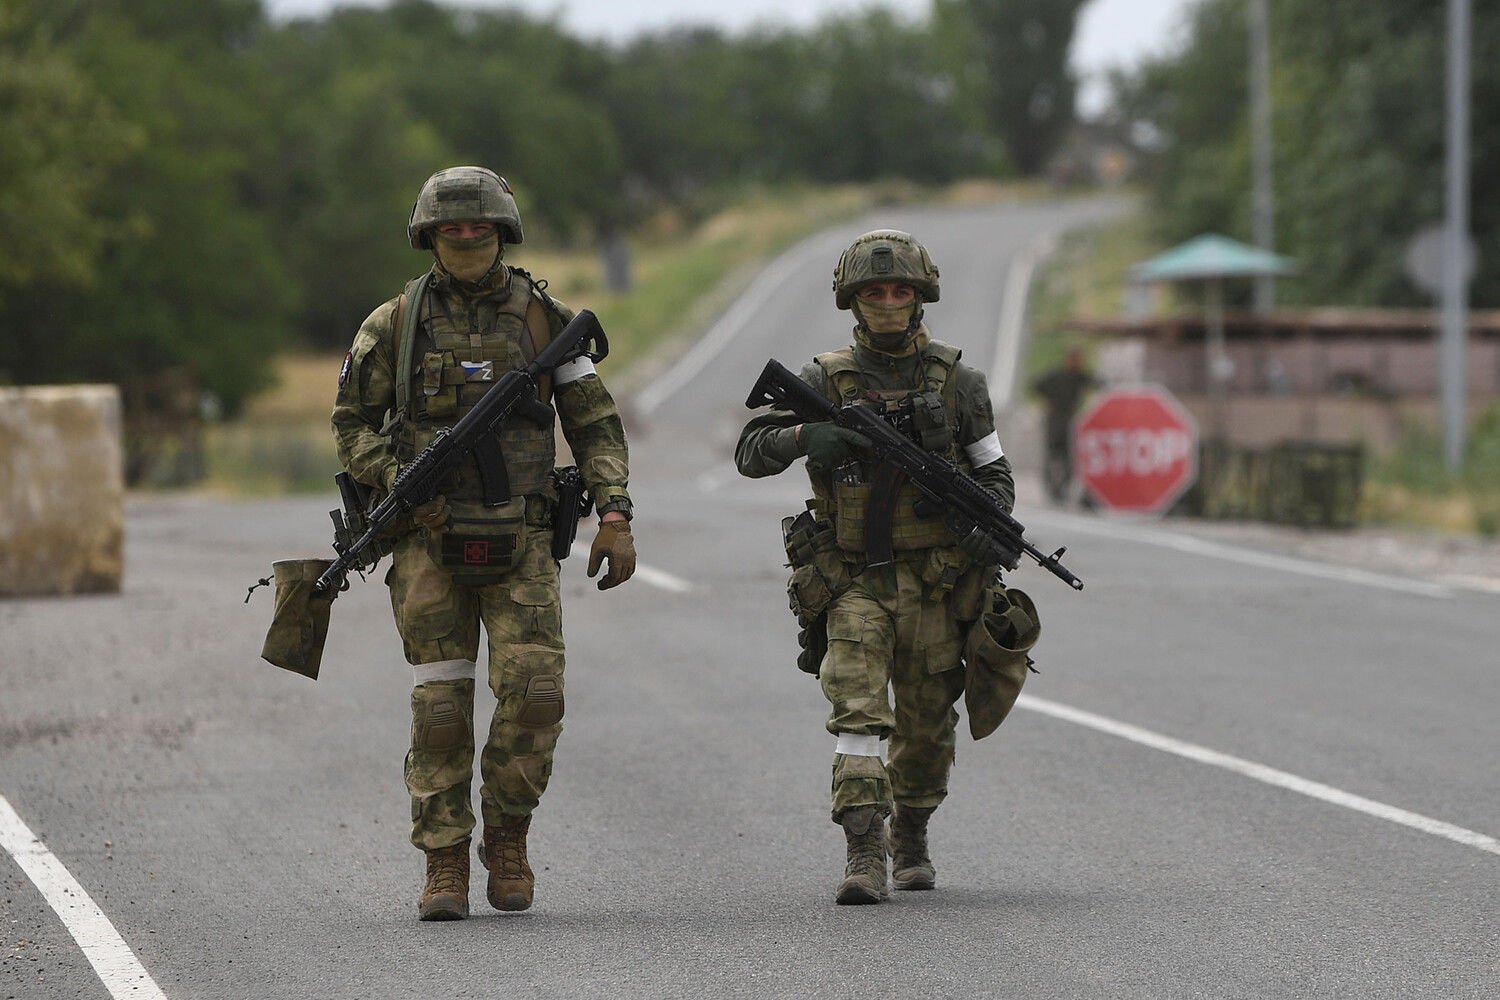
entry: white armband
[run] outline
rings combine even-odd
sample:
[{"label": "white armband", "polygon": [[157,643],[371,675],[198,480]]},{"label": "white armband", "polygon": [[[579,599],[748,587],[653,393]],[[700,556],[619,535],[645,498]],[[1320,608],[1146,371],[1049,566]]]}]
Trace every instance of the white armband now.
[{"label": "white armband", "polygon": [[964,447],[975,470],[1002,458],[1004,453],[998,438],[998,433],[992,431],[989,435]]},{"label": "white armband", "polygon": [[592,360],[585,356],[581,356],[573,360],[558,366],[554,369],[552,375],[554,385],[559,386],[575,381],[588,375],[596,374],[596,370]]}]

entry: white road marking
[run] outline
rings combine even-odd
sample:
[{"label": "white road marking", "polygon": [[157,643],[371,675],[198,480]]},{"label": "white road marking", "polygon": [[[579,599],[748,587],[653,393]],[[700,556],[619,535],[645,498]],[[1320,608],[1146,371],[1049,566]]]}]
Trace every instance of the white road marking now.
[{"label": "white road marking", "polygon": [[1018,706],[1198,762],[1231,771],[1256,780],[1500,856],[1500,841],[1493,837],[1366,798],[1283,771],[1166,736],[1132,725],[1058,703],[1022,694]]},{"label": "white road marking", "polygon": [[1107,518],[1087,519],[1066,515],[1048,514],[1039,519],[1067,522],[1060,530],[1160,546],[1191,554],[1270,569],[1434,598],[1452,598],[1454,589],[1447,585],[1387,575],[1351,567],[1346,567],[1263,551],[1242,548],[1182,534],[1144,528]]},{"label": "white road marking", "polygon": [[[687,593],[694,590],[694,585],[690,582],[666,571],[638,562],[633,577],[647,584],[672,593]],[[571,551],[571,555],[587,560],[591,547],[581,541],[576,541]]]},{"label": "white road marking", "polygon": [[1052,252],[1058,237],[1056,232],[1049,231],[1034,240],[1016,254],[1008,268],[996,336],[995,354],[988,377],[988,387],[994,410],[1004,410],[1009,406],[1014,392],[1021,348],[1025,338],[1025,321],[1032,275],[1039,261]]},{"label": "white road marking", "polygon": [[166,1000],[165,995],[142,966],[108,919],[76,880],[21,819],[4,796],[0,794],[0,844],[15,860],[59,917],[114,1000]]},{"label": "white road marking", "polygon": [[785,253],[757,276],[750,286],[703,336],[672,367],[635,396],[635,408],[643,415],[651,413],[705,369],[715,356],[737,338],[753,319],[776,288],[795,273],[802,265],[799,247]]}]

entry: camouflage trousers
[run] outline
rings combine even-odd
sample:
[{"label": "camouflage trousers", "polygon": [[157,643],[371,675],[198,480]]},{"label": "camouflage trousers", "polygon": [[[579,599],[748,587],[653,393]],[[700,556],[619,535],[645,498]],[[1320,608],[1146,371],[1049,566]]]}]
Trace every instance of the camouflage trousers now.
[{"label": "camouflage trousers", "polygon": [[475,750],[474,719],[475,674],[481,622],[487,638],[489,684],[498,701],[480,758],[482,814],[487,825],[498,824],[502,815],[523,816],[532,813],[548,783],[563,712],[562,688],[564,664],[558,566],[550,553],[550,531],[532,525],[521,544],[517,565],[500,582],[474,586],[460,583],[428,557],[424,531],[413,532],[396,545],[393,565],[386,577],[407,660],[414,666],[411,739],[403,773],[412,804],[412,844],[425,850],[449,846],[469,837],[476,824],[470,794]]},{"label": "camouflage trousers", "polygon": [[951,590],[939,584],[947,550],[922,550],[899,554],[892,565],[864,569],[828,609],[828,650],[821,663],[820,681],[831,708],[826,728],[832,733],[888,738],[888,763],[875,756],[834,753],[831,816],[838,823],[845,810],[872,804],[888,815],[894,802],[909,807],[936,807],[946,798],[949,773],[955,757],[957,713],[953,707],[965,687],[961,666],[962,632],[953,612]]}]

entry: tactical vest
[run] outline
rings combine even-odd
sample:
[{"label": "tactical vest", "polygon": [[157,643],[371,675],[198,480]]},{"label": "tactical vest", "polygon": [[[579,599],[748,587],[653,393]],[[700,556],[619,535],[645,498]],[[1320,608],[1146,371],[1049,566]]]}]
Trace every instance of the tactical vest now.
[{"label": "tactical vest", "polygon": [[[467,309],[449,313],[428,303],[431,272],[409,283],[398,305],[396,320],[398,335],[397,415],[401,418],[396,440],[397,461],[408,462],[440,432],[460,420],[506,371],[523,369],[549,342],[554,332],[552,324],[555,308],[525,272],[512,267],[510,294],[494,305],[497,311],[489,329],[472,329]],[[555,460],[555,436],[551,421],[544,425],[513,415],[495,429],[513,497],[545,492]],[[468,455],[444,488],[452,499],[479,499],[483,493],[474,457]],[[538,389],[543,403],[550,394],[550,385],[545,379]]]},{"label": "tactical vest", "polygon": [[[958,417],[956,385],[950,376],[960,357],[959,349],[938,341],[929,341],[923,350],[923,388],[905,390],[867,390],[852,348],[817,355],[814,360],[825,372],[832,400],[840,405],[855,402],[894,410],[910,399],[912,406],[912,431],[918,442],[927,450],[969,470],[968,456],[957,443]],[[866,505],[872,489],[868,482],[869,468],[862,466],[857,476],[834,472],[831,497],[820,476],[812,476],[815,509],[831,514],[835,526],[838,546],[845,551],[863,553]],[[898,551],[950,546],[958,542],[941,517],[920,518],[913,507],[919,495],[911,483],[903,481],[898,490],[892,527],[892,548]]]}]

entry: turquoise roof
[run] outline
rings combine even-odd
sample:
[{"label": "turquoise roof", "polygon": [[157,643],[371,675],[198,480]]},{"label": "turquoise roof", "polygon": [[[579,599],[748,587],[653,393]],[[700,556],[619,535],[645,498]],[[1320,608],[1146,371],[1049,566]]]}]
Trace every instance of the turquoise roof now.
[{"label": "turquoise roof", "polygon": [[1141,282],[1238,277],[1256,277],[1266,275],[1285,275],[1295,270],[1296,265],[1293,259],[1265,251],[1218,234],[1205,234],[1181,244],[1133,267],[1130,273],[1131,280]]}]

